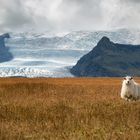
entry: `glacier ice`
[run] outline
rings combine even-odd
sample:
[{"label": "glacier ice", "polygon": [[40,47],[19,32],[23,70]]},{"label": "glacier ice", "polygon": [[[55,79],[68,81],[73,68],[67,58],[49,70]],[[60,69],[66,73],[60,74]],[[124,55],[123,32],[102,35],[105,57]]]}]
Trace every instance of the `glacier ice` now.
[{"label": "glacier ice", "polygon": [[12,54],[14,58],[12,60],[2,63],[0,63],[0,77],[15,77],[13,76],[22,77],[73,77],[73,75],[71,75],[69,71],[69,67],[75,65],[78,60],[85,54],[91,50],[103,36],[107,36],[108,37],[114,42],[116,42],[126,44],[140,44],[139,35],[140,37],[140,31],[138,30],[118,29],[120,30],[108,31],[75,31],[67,33],[57,34],[52,33],[48,32],[41,33],[31,32],[27,32],[17,33],[11,32],[10,34],[11,38],[5,42],[7,47],[8,45],[9,49],[9,50]]}]

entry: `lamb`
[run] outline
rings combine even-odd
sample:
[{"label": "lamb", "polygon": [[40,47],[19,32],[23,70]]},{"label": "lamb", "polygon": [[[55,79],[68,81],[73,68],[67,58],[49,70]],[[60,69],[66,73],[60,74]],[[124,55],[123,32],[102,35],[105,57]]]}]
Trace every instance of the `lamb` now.
[{"label": "lamb", "polygon": [[131,101],[135,100],[135,101],[140,99],[140,85],[134,81],[132,77],[128,76],[124,78],[122,85],[121,94],[121,98],[127,100],[127,101]]}]

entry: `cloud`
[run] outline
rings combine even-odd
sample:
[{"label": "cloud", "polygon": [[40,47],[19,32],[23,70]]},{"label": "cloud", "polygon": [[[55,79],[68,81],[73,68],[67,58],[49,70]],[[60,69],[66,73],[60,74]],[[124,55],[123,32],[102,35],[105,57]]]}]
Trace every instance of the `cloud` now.
[{"label": "cloud", "polygon": [[125,0],[121,1],[126,3],[127,2],[138,4],[139,2],[140,4],[140,1],[138,0]]},{"label": "cloud", "polygon": [[32,28],[40,30],[60,30],[58,31],[67,30],[105,30],[115,28],[140,28],[140,19],[139,15],[140,11],[140,1],[138,0],[82,0],[23,0],[1,0],[0,5],[0,30],[17,30],[30,29]]},{"label": "cloud", "polygon": [[[66,26],[68,25],[71,29],[75,29],[80,30],[81,28],[86,30],[89,29],[97,28],[97,24],[101,26],[102,20],[102,15],[101,11],[100,2],[101,0],[70,0],[63,0],[63,2],[61,6],[62,8],[62,10],[65,14],[65,11],[72,14],[67,14],[71,16],[67,16],[66,21],[67,21]],[[74,7],[74,12],[73,10]]]},{"label": "cloud", "polygon": [[119,26],[117,27],[128,28],[140,28],[140,24],[139,26],[140,20],[139,14],[140,12],[140,2],[137,0],[122,0],[124,1],[119,0],[118,3],[118,8],[116,10],[116,12],[115,12],[111,22],[112,27],[116,27]]},{"label": "cloud", "polygon": [[23,1],[17,0],[11,0],[11,2],[10,2],[7,0],[1,0],[0,5],[0,29],[3,30],[5,29],[6,30],[10,29],[21,28],[25,25],[27,24],[32,23],[32,19],[23,3],[21,2]]}]

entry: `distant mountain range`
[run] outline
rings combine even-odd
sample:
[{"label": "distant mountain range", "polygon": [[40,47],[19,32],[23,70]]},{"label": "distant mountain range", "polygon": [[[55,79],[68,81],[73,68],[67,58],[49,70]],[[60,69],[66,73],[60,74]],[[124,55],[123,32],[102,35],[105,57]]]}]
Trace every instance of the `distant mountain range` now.
[{"label": "distant mountain range", "polygon": [[9,39],[6,39],[1,36],[0,51],[0,77],[12,77],[17,76],[22,77],[69,77],[74,76],[70,73],[69,68],[73,67],[81,57],[95,47],[98,42],[103,36],[107,36],[112,41],[116,43],[123,44],[140,44],[140,29],[119,29],[118,30],[100,31],[76,31],[60,33],[55,33],[46,31],[40,32],[31,31],[21,32],[13,32],[15,31],[9,33],[10,37]]},{"label": "distant mountain range", "polygon": [[130,75],[140,76],[140,45],[129,45],[114,43],[108,38],[107,37],[103,37],[98,43],[96,47],[94,47],[92,51],[91,51],[87,54],[83,56],[71,70],[71,73],[75,75],[75,76],[90,77],[94,76],[97,77],[107,77],[105,76],[112,77],[117,77],[121,76]]},{"label": "distant mountain range", "polygon": [[114,42],[120,43],[123,44],[140,44],[140,40],[139,38],[140,34],[140,30],[130,29],[117,29],[119,30],[103,31],[76,31],[58,34],[48,32],[40,33],[32,32],[14,33],[10,33],[11,38],[8,42],[8,45],[11,46],[15,46],[19,47],[19,45],[22,46],[24,46],[24,48],[27,46],[33,46],[33,48],[41,48],[60,49],[65,50],[69,49],[78,50],[88,50],[88,51],[93,48],[103,36],[107,36],[108,37]]}]

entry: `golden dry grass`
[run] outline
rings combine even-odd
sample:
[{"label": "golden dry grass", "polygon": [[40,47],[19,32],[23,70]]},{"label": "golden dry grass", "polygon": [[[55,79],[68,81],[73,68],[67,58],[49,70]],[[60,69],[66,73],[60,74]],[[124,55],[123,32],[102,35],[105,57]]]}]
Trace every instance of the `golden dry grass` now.
[{"label": "golden dry grass", "polygon": [[[121,79],[117,78],[75,78],[53,79],[49,78],[47,79],[43,78],[35,79],[10,78],[6,79],[2,78],[4,79],[0,79],[0,139],[3,140],[140,140],[140,102],[128,102],[121,100],[119,95],[121,86]],[[139,78],[136,80],[140,82]]]}]

